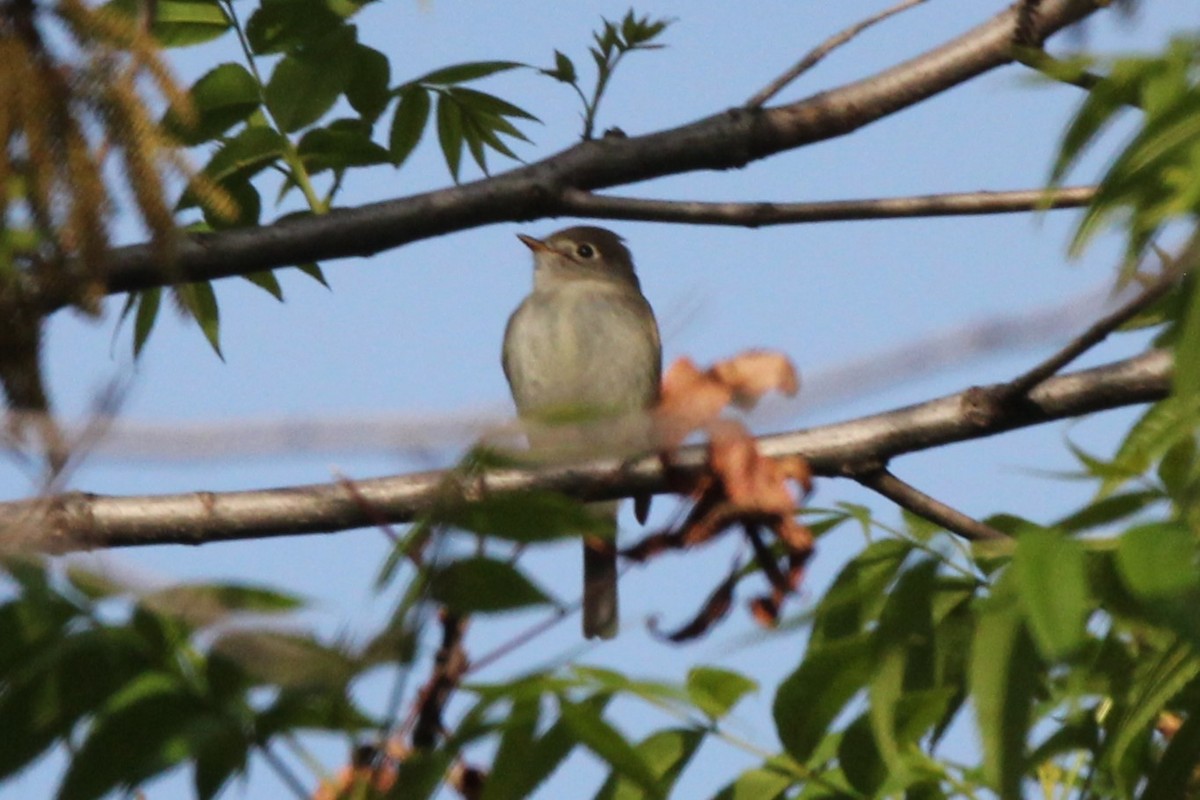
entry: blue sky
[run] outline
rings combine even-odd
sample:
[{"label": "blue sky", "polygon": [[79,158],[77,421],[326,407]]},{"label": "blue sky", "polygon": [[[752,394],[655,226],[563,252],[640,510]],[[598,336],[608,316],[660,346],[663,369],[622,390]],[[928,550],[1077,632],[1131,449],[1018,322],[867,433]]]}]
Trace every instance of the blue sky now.
[{"label": "blue sky", "polygon": [[[122,416],[134,422],[218,425],[232,421],[396,416],[420,422],[496,418],[512,414],[498,355],[505,321],[530,286],[530,258],[514,233],[546,234],[572,221],[538,220],[520,225],[498,224],[360,259],[324,263],[331,291],[293,270],[279,273],[288,300],[282,305],[243,280],[219,283],[225,363],[213,356],[197,330],[166,313],[138,364],[131,362],[128,329],[112,336],[119,298],[99,325],[64,311],[51,320],[47,347],[51,388],[64,416],[77,419],[116,375],[131,380]],[[1106,283],[1120,251],[1115,238],[1102,238],[1076,263],[1062,255],[1077,212],[1055,214],[799,225],[757,230],[606,221],[627,240],[662,328],[666,360],[686,354],[702,364],[752,346],[783,350],[813,381],[842,364],[985,319],[1066,303]],[[1044,182],[1059,134],[1083,94],[1072,88],[1037,85],[1021,67],[995,72],[852,134],[730,172],[687,174],[614,191],[654,198],[800,201],[1035,187]],[[636,135],[678,125],[743,102],[821,39],[883,7],[884,2],[674,2],[636,5],[637,12],[676,18],[663,51],[633,54],[621,65],[602,107],[598,124]],[[613,643],[584,647],[571,620],[478,678],[486,681],[569,657],[662,679],[680,679],[690,664],[711,663],[745,671],[765,686],[735,714],[734,729],[768,749],[776,748],[769,717],[772,687],[798,662],[804,638],[795,633],[760,636],[740,607],[709,639],[681,649],[649,638],[641,621],[655,613],[669,626],[686,618],[724,573],[738,549],[727,544],[630,571],[622,581],[624,631]],[[372,5],[360,15],[360,38],[391,57],[394,82],[461,60],[510,59],[549,67],[555,47],[571,56],[589,79],[586,46],[601,17],[619,18],[629,7],[620,3],[393,2]],[[148,581],[238,580],[279,584],[316,598],[306,621],[327,632],[366,630],[387,611],[369,587],[387,544],[378,531],[188,548],[168,547],[97,554],[96,561]],[[1001,510],[1048,520],[1087,500],[1089,485],[1047,480],[1040,473],[1074,466],[1062,444],[1067,435],[1103,453],[1133,417],[1119,411],[1075,426],[1048,426],[898,459],[894,471],[922,489],[977,517]],[[76,488],[118,494],[250,488],[329,480],[335,469],[351,477],[368,477],[451,463],[457,451],[447,447],[307,455],[282,453],[194,462],[91,458],[72,479]],[[1003,8],[1002,2],[928,3],[872,29],[786,89],[776,102],[791,100],[873,73],[960,33]],[[1049,341],[822,405],[777,403],[751,423],[762,433],[845,419],[1015,375],[1055,348]],[[577,100],[568,88],[522,70],[478,84],[536,114],[545,123],[524,128],[535,143],[517,149],[530,162],[571,145],[579,131]],[[1131,22],[1100,13],[1082,31],[1058,36],[1052,48],[1085,45],[1108,52],[1160,47],[1178,24],[1176,2],[1149,3]],[[432,135],[400,172],[382,168],[350,179],[339,203],[350,205],[442,187],[450,182]],[[707,746],[680,784],[680,798],[711,790],[755,759],[717,742]],[[542,585],[564,598],[578,597],[576,547],[533,553],[525,563]],[[861,538],[848,531],[821,543],[798,612],[815,598]],[[821,480],[813,503],[862,502],[894,522],[896,510],[849,481]],[[585,754],[574,758],[542,793],[547,798],[599,783],[602,768]],[[237,58],[230,40],[174,53],[180,75],[191,81],[217,61]],[[531,622],[524,618],[477,621],[466,644],[480,654]],[[277,779],[259,762],[245,786],[231,786],[227,797],[278,797]],[[56,766],[33,768],[0,795],[45,796]],[[620,704],[614,718],[633,734],[668,722],[637,704]],[[0,492],[11,499],[29,493],[28,475],[7,465],[0,470]],[[1125,336],[1082,362],[1109,361],[1135,352],[1143,341]],[[150,797],[176,796],[188,784],[175,778],[150,790]],[[121,218],[120,237],[130,242],[142,236],[133,219]],[[368,680],[361,689],[367,701],[382,697],[383,680]],[[340,742],[321,749],[331,768],[343,754]],[[1093,157],[1076,177],[1086,183],[1104,161]],[[675,506],[660,498],[654,519],[664,521]]]}]

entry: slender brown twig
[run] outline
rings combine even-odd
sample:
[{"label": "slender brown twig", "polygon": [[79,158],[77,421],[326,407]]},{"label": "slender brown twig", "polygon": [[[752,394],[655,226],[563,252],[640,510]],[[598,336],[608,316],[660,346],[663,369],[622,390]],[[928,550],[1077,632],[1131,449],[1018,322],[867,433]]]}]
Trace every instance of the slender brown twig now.
[{"label": "slender brown twig", "polygon": [[759,108],[778,93],[790,83],[812,68],[836,48],[844,45],[866,29],[892,16],[922,3],[927,0],[904,0],[833,35],[811,50],[792,67],[774,80],[748,100],[746,104],[746,108]]},{"label": "slender brown twig", "polygon": [[1172,268],[1158,277],[1133,298],[1099,319],[1086,330],[1054,354],[1029,370],[1010,381],[1000,385],[992,396],[997,402],[1004,403],[1025,395],[1032,389],[1058,372],[1088,350],[1100,343],[1119,327],[1156,302],[1177,285],[1183,275]]},{"label": "slender brown twig", "polygon": [[755,228],[769,225],[834,221],[979,215],[1027,212],[1036,210],[1073,208],[1088,205],[1096,192],[1095,186],[1081,186],[1050,190],[981,191],[887,198],[791,203],[759,202],[708,202],[659,200],[601,195],[576,189],[562,190],[559,206],[563,213],[598,218],[739,226]]},{"label": "slender brown twig", "polygon": [[853,479],[896,503],[903,508],[946,529],[970,541],[1002,540],[1009,538],[1006,534],[967,515],[924,493],[898,478],[884,467],[868,470],[860,474],[852,474]]}]

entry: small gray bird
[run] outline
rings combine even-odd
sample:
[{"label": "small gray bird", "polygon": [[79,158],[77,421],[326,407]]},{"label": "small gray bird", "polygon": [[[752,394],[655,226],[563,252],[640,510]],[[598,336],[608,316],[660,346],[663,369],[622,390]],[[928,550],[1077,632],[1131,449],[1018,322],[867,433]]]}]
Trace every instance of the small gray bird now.
[{"label": "small gray bird", "polygon": [[[518,237],[535,254],[533,290],[510,317],[505,334],[502,363],[514,400],[522,419],[544,423],[597,420],[601,423],[589,429],[571,428],[558,438],[542,424],[530,433],[530,445],[537,450],[547,445],[579,457],[617,452],[627,456],[650,447],[648,420],[642,412],[658,403],[661,373],[661,343],[653,311],[641,291],[630,253],[619,236],[601,227],[577,226],[560,231],[543,240],[523,235]],[[615,636],[618,624],[616,541],[588,535],[584,541],[583,633],[587,638]],[[614,535],[617,503],[596,503],[596,508],[612,518]]]}]

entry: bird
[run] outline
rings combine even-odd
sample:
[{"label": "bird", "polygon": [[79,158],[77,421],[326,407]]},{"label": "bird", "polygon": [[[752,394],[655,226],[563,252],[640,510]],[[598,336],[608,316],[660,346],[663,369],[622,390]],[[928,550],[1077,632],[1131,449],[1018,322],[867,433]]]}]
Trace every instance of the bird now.
[{"label": "bird", "polygon": [[[519,233],[518,238],[534,253],[533,289],[507,320],[502,352],[503,369],[520,418],[535,423],[528,434],[533,450],[543,446],[578,457],[617,454],[627,457],[649,448],[648,410],[659,400],[662,368],[662,346],[654,312],[641,290],[631,253],[620,236],[604,228],[575,225],[540,239]],[[585,638],[611,639],[618,631],[617,558],[615,541],[617,501],[592,504],[598,515],[611,520],[612,538],[584,535],[582,625]],[[552,424],[586,419],[597,424],[564,428],[557,436]],[[639,518],[645,518],[639,498]]]}]

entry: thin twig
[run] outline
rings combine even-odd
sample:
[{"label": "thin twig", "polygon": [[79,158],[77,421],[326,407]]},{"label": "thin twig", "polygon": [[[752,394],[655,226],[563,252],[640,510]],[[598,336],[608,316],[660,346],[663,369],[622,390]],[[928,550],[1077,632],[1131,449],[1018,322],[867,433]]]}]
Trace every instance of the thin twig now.
[{"label": "thin twig", "polygon": [[266,743],[259,747],[261,754],[283,783],[288,786],[291,792],[301,800],[305,800],[311,796],[310,792],[300,779]]},{"label": "thin twig", "polygon": [[370,503],[358,490],[353,480],[335,469],[334,474],[335,481],[345,489],[349,495],[362,510],[367,517],[372,518],[377,529],[381,531],[390,541],[393,546],[398,545],[403,538],[395,529]]},{"label": "thin twig", "polygon": [[464,672],[464,677],[483,669],[536,638],[567,618],[581,607],[582,599],[570,606],[559,608],[546,619],[536,623],[507,641],[470,663]]},{"label": "thin twig", "polygon": [[746,108],[759,108],[789,84],[805,72],[811,69],[833,50],[845,44],[866,29],[898,13],[925,2],[925,0],[901,0],[903,1],[845,29],[830,37],[811,50],[790,69],[778,77],[746,102]]},{"label": "thin twig", "polygon": [[1085,331],[1053,355],[1026,372],[999,387],[993,396],[997,402],[1005,403],[1026,395],[1034,388],[1058,372],[1088,350],[1100,343],[1112,332],[1163,297],[1180,281],[1182,273],[1174,269],[1169,269],[1157,278],[1135,297],[1098,320]]},{"label": "thin twig", "polygon": [[1187,241],[1174,257],[1154,245],[1163,265],[1163,271],[1134,298],[1098,320],[1083,333],[1051,357],[1022,375],[1003,385],[992,395],[993,399],[1003,403],[1024,395],[1051,376],[1055,374],[1084,352],[1103,341],[1109,334],[1169,293],[1200,261],[1200,227],[1197,227]]},{"label": "thin twig", "polygon": [[1095,195],[1096,186],[1081,186],[1050,190],[983,191],[885,198],[792,203],[756,202],[708,202],[659,200],[601,195],[576,189],[563,189],[558,206],[563,214],[596,218],[740,226],[754,228],[771,225],[810,222],[1000,214],[1080,207],[1088,204]]},{"label": "thin twig", "polygon": [[1002,540],[1009,538],[1006,534],[967,515],[924,493],[898,478],[885,468],[881,468],[850,476],[862,485],[875,491],[907,510],[941,526],[947,530],[971,541]]}]

